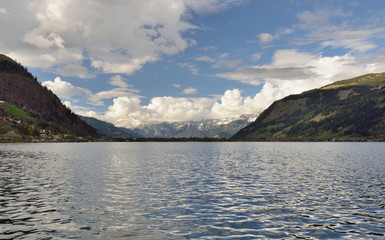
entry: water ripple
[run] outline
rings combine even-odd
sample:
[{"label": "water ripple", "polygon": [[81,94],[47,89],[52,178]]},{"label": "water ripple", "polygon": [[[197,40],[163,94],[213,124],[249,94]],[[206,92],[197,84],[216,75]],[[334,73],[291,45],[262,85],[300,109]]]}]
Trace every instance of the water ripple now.
[{"label": "water ripple", "polygon": [[0,239],[174,239],[383,239],[385,235],[385,148],[379,143],[137,143],[83,143],[79,144],[5,144],[0,146]]}]

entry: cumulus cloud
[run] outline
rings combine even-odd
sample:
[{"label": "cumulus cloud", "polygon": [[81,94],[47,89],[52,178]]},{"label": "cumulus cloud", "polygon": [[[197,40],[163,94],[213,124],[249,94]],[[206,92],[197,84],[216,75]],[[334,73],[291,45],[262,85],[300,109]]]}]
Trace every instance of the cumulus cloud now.
[{"label": "cumulus cloud", "polygon": [[185,98],[163,97],[153,97],[148,105],[141,105],[141,100],[137,97],[118,97],[113,100],[113,104],[109,107],[107,112],[102,116],[100,118],[111,122],[118,126],[133,127],[143,123],[158,123],[166,121],[185,121],[186,119],[191,120],[200,120],[208,115],[210,107],[215,100],[208,98]]},{"label": "cumulus cloud", "polygon": [[88,112],[84,111],[78,111],[78,113],[87,114],[113,123],[118,126],[133,128],[141,124],[153,124],[163,122],[174,122],[192,120],[199,120],[211,118],[216,119],[236,119],[243,114],[249,114],[256,115],[260,113],[276,100],[294,92],[302,91],[299,89],[292,89],[296,87],[292,85],[283,84],[279,86],[274,86],[269,83],[265,83],[261,91],[253,97],[243,96],[239,89],[227,90],[222,96],[209,98],[186,98],[164,97],[153,97],[148,105],[142,105],[139,97],[130,97],[128,96],[115,98],[112,105],[108,107],[108,111],[103,114],[98,114],[92,111]]},{"label": "cumulus cloud", "polygon": [[[187,22],[184,16],[189,8],[197,12],[206,11],[211,12],[228,7],[240,1],[190,1],[168,0],[160,1],[156,0],[142,1],[85,1],[67,0],[59,1],[43,0],[21,1],[5,0],[5,8],[1,8],[1,15],[8,14],[7,19],[1,19],[3,30],[9,29],[6,37],[2,37],[0,51],[22,62],[28,66],[53,69],[68,76],[74,68],[74,64],[78,64],[85,60],[89,60],[93,68],[105,73],[131,74],[142,68],[144,64],[159,60],[163,54],[168,55],[179,53],[196,42],[191,39],[183,38],[183,32],[198,28]],[[85,78],[89,76],[88,72],[78,68],[72,73],[77,76]],[[8,7],[13,10],[8,12]]]},{"label": "cumulus cloud", "polygon": [[279,87],[274,87],[271,83],[267,83],[263,86],[262,90],[253,97],[243,97],[240,90],[236,89],[226,91],[219,101],[215,102],[211,109],[209,117],[212,118],[226,118],[233,119],[237,116],[244,114],[248,114],[257,115],[259,114],[275,101],[293,92],[291,89],[283,89]]},{"label": "cumulus cloud", "polygon": [[42,82],[42,85],[48,88],[61,98],[65,99],[69,99],[74,96],[80,96],[85,97],[91,95],[91,92],[87,89],[73,86],[70,82],[62,81],[60,77],[56,77],[53,81],[48,81]]},{"label": "cumulus cloud", "polygon": [[[69,106],[71,106],[69,101],[75,97],[82,99],[88,102],[89,104],[97,106],[102,106],[105,104],[102,100],[115,98],[121,96],[133,96],[139,98],[141,97],[136,94],[140,92],[136,89],[132,89],[126,88],[130,85],[125,85],[126,87],[114,88],[110,90],[102,91],[96,93],[92,93],[89,89],[74,86],[70,83],[62,80],[60,77],[56,77],[53,81],[46,81],[41,84],[46,87],[52,91],[60,98]],[[119,78],[115,76],[113,79],[117,80]],[[121,84],[120,82],[117,83]]]}]

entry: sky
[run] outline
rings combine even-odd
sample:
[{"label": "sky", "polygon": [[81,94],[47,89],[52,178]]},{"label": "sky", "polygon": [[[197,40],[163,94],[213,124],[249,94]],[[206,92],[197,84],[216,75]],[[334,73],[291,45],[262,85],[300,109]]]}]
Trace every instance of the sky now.
[{"label": "sky", "polygon": [[5,54],[27,67],[40,83],[54,92],[73,112],[107,121],[121,127],[133,128],[140,124],[209,119],[232,120],[244,114],[257,116],[273,102],[291,94],[296,94],[341,80],[369,73],[385,72],[385,1],[377,0],[168,0],[0,0],[0,53]]}]

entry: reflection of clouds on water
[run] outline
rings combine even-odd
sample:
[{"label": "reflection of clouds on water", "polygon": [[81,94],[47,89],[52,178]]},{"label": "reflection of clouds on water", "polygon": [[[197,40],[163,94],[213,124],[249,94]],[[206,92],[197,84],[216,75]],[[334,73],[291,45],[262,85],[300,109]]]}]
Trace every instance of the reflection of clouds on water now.
[{"label": "reflection of clouds on water", "polygon": [[258,238],[343,238],[370,239],[383,233],[384,218],[385,152],[382,144],[366,143],[236,143],[91,143],[0,145],[0,223],[0,238],[22,236],[28,238],[65,238],[106,239],[117,238],[172,239],[195,239],[243,237]]}]

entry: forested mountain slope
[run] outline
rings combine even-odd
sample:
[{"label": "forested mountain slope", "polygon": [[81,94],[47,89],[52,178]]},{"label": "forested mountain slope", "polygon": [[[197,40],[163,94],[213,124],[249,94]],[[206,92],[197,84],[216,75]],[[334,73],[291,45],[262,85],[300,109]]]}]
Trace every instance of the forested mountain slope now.
[{"label": "forested mountain slope", "polygon": [[252,123],[235,134],[232,139],[258,141],[293,140],[385,140],[385,73],[379,74],[370,74],[343,81],[339,81],[321,88],[305,92],[298,95],[292,95],[275,102],[268,108]]},{"label": "forested mountain slope", "polygon": [[41,85],[34,76],[29,73],[27,69],[7,56],[0,54],[0,100],[16,106],[24,111],[33,119],[35,119],[41,128],[49,127],[53,130],[77,135],[78,136],[98,136],[96,130],[88,125],[80,119],[78,115],[74,114],[71,110],[64,106],[58,97],[51,91]]}]

